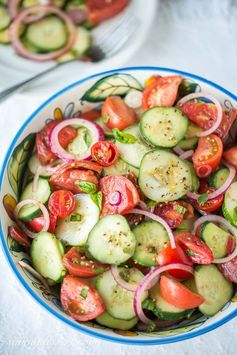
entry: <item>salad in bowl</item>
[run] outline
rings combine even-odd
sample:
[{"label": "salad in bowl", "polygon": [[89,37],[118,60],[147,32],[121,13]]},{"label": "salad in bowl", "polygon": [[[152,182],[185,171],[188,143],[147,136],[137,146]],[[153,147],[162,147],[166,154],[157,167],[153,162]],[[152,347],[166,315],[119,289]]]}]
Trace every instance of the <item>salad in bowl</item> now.
[{"label": "salad in bowl", "polygon": [[201,78],[185,73],[164,69],[144,67],[123,69],[95,75],[74,84],[54,96],[39,108],[26,122],[9,149],[2,172],[2,245],[8,260],[21,282],[40,303],[59,318],[82,331],[107,339],[128,343],[150,344],[175,341],[201,334],[214,328],[236,315],[237,252],[237,184],[236,180],[237,148],[235,141],[237,111],[235,107],[236,98],[227,91]]}]

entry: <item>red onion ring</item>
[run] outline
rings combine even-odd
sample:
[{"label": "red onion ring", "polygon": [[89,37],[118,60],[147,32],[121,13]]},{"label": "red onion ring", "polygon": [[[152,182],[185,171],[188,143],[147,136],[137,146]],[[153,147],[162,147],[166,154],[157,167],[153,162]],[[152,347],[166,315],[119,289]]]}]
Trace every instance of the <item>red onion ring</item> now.
[{"label": "red onion ring", "polygon": [[141,214],[147,217],[160,223],[166,230],[168,234],[171,245],[171,249],[172,247],[174,249],[176,246],[175,239],[172,231],[168,224],[167,224],[165,220],[158,216],[150,212],[137,209],[133,209],[128,213]]},{"label": "red onion ring", "polygon": [[189,150],[187,151],[186,151],[179,156],[181,159],[186,159],[191,158],[194,153],[194,151],[193,150]]},{"label": "red onion ring", "polygon": [[75,9],[70,9],[66,10],[67,15],[70,17],[75,25],[79,25],[83,23],[86,19],[87,17],[87,13],[85,9],[77,8],[73,8]]},{"label": "red onion ring", "polygon": [[179,147],[177,146],[173,148],[173,151],[179,156],[185,153],[185,151]]},{"label": "red onion ring", "polygon": [[223,225],[234,235],[235,239],[235,248],[231,254],[223,258],[218,259],[214,259],[213,263],[219,264],[221,263],[225,263],[231,260],[237,256],[237,229],[230,224],[225,218],[218,215],[206,215],[208,216],[203,216],[199,218],[199,219],[195,221],[194,226],[193,233],[196,234],[197,228],[202,224],[207,221],[210,222],[215,222],[219,224]]},{"label": "red onion ring", "polygon": [[144,201],[139,201],[139,202],[138,206],[144,210],[146,211],[150,211],[150,209],[149,209]]},{"label": "red onion ring", "polygon": [[112,205],[118,206],[121,202],[121,193],[118,191],[114,191],[110,193],[109,198],[109,203]]},{"label": "red onion ring", "polygon": [[[63,54],[71,49],[76,39],[76,28],[73,22],[68,15],[67,15],[62,11],[55,7],[49,6],[38,5],[36,6],[32,6],[21,11],[18,14],[12,23],[10,29],[10,36],[12,44],[18,54],[26,58],[42,62],[51,60],[56,59]],[[38,12],[42,12],[43,11],[45,15],[48,13],[54,13],[64,21],[68,31],[68,40],[66,46],[52,53],[46,54],[37,54],[29,52],[23,45],[19,37],[20,28],[22,23],[27,18],[29,14],[33,13]]]},{"label": "red onion ring", "polygon": [[[7,3],[8,8],[8,12],[11,18],[12,19],[13,19],[17,16],[18,12],[22,10],[23,9],[18,9],[18,7],[21,2],[21,0],[8,0],[8,5]],[[52,1],[48,0],[39,0],[39,5],[50,5]],[[31,22],[39,20],[41,17],[42,19],[42,13],[41,15],[29,17],[31,18]],[[26,21],[23,22],[28,24],[29,16]]]},{"label": "red onion ring", "polygon": [[[211,166],[207,164],[204,164],[196,168],[196,174],[197,172],[198,177],[203,178],[204,178],[210,175],[212,171],[212,170]],[[205,173],[201,172],[204,169],[206,169],[206,172]]]},{"label": "red onion ring", "polygon": [[[137,316],[143,323],[148,324],[153,321],[146,317],[146,316],[143,311],[142,306],[142,297],[144,292],[148,289],[152,287],[153,280],[156,279],[158,283],[158,279],[161,273],[170,270],[174,269],[178,269],[186,271],[192,274],[194,269],[190,266],[184,264],[174,263],[175,264],[171,264],[155,268],[148,273],[139,284],[135,292],[134,299],[134,310]],[[152,286],[149,287],[149,285],[152,285]]]},{"label": "red onion ring", "polygon": [[208,130],[196,133],[196,136],[199,137],[203,137],[207,136],[216,131],[216,130],[219,126],[222,120],[222,115],[223,113],[222,108],[219,102],[216,98],[211,95],[210,95],[200,92],[196,93],[193,93],[188,95],[184,97],[180,100],[178,101],[177,106],[181,106],[185,103],[193,99],[199,98],[202,97],[206,98],[213,102],[216,106],[217,110],[217,116],[215,121],[213,125]]},{"label": "red onion ring", "polygon": [[[209,194],[208,195],[208,200],[212,200],[218,197],[224,193],[229,187],[233,181],[235,177],[236,173],[236,169],[231,165],[224,161],[223,162],[223,163],[225,166],[229,168],[229,175],[225,182],[220,188],[213,192]],[[190,199],[195,201],[199,200],[197,199],[202,195],[195,193],[187,193],[186,196]]]},{"label": "red onion ring", "polygon": [[[70,118],[62,121],[58,124],[54,128],[51,133],[50,140],[50,144],[52,152],[57,156],[63,160],[68,162],[78,160],[87,160],[91,158],[91,146],[99,141],[104,139],[104,135],[102,129],[96,124],[85,119],[81,118]],[[87,151],[80,155],[75,155],[68,152],[60,145],[58,139],[58,135],[61,129],[69,125],[75,125],[82,126],[88,129],[92,135],[92,141],[90,147],[88,147]]]},{"label": "red onion ring", "polygon": [[[48,231],[49,225],[50,223],[49,214],[46,207],[40,202],[36,200],[32,199],[25,199],[17,204],[14,210],[14,213],[16,217],[17,220],[19,218],[17,217],[20,210],[23,206],[31,204],[38,206],[41,210],[44,218],[44,225],[41,231],[41,232]],[[24,232],[31,238],[34,238],[39,234],[31,232],[25,225],[24,223],[18,220],[18,223]]]}]

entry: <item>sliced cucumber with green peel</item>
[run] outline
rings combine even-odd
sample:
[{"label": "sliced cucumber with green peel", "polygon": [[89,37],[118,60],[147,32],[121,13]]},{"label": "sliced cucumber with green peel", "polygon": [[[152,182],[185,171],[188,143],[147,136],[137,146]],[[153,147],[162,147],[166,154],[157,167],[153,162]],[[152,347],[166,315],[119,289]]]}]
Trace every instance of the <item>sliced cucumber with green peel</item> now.
[{"label": "sliced cucumber with green peel", "polygon": [[128,260],[134,253],[136,245],[136,239],[134,235],[131,231],[129,226],[126,220],[123,216],[117,215],[108,215],[100,219],[100,220],[94,227],[90,232],[88,239],[88,250],[91,255],[97,260],[103,263],[110,264],[119,265]]},{"label": "sliced cucumber with green peel", "polygon": [[[88,236],[91,230],[99,220],[100,211],[98,207],[92,200],[88,194],[75,194],[76,202],[76,206],[72,214],[66,218],[58,219],[55,231],[57,238],[61,240],[64,244],[69,245],[78,246],[82,246],[86,244]],[[72,215],[77,215],[80,214],[80,221],[72,221],[71,218]]]},{"label": "sliced cucumber with green peel", "polygon": [[134,254],[132,258],[138,263],[145,266],[157,266],[156,256],[159,251],[165,246],[169,239],[168,234],[164,227],[158,222],[154,221],[146,221],[141,223],[132,230],[134,234],[137,242],[136,247]]},{"label": "sliced cucumber with green peel", "polygon": [[139,173],[139,185],[145,196],[154,201],[159,202],[164,202],[176,200],[180,198],[192,190],[193,186],[192,175],[189,166],[181,159],[172,153],[164,150],[154,150],[149,152],[143,157]]},{"label": "sliced cucumber with green peel", "polygon": [[237,227],[237,182],[233,182],[235,183],[232,183],[225,193],[224,202],[222,206],[222,211],[224,216],[233,226]]},{"label": "sliced cucumber with green peel", "polygon": [[124,133],[130,134],[136,138],[136,142],[132,144],[127,144],[121,143],[118,141],[115,143],[119,151],[120,155],[121,158],[127,163],[136,168],[140,168],[141,161],[144,155],[152,149],[142,140],[142,138],[140,132],[139,125],[133,125],[123,130]]},{"label": "sliced cucumber with green peel", "polygon": [[164,147],[168,148],[176,146],[184,137],[187,131],[188,127],[188,118],[183,114],[181,110],[175,107],[153,107],[144,113],[141,118],[140,125],[140,129],[142,134],[147,141],[153,145],[159,147]]},{"label": "sliced cucumber with green peel", "polygon": [[205,298],[204,303],[199,306],[199,310],[204,314],[208,316],[212,316],[222,309],[223,306],[228,302],[229,302],[233,294],[233,287],[232,283],[225,279],[225,278],[215,265],[198,265],[195,270],[194,275],[196,285],[198,293]]},{"label": "sliced cucumber with green peel", "polygon": [[136,317],[133,318],[129,320],[123,320],[116,318],[112,317],[108,312],[105,312],[96,318],[96,322],[100,324],[109,328],[123,330],[128,330],[132,328],[136,325],[138,321]]},{"label": "sliced cucumber with green peel", "polygon": [[[96,284],[96,288],[101,296],[104,302],[107,312],[113,317],[124,320],[131,320],[135,317],[135,313],[133,304],[134,300],[134,292],[129,291],[119,286],[112,275],[111,271],[109,270],[100,275],[97,279]],[[126,282],[127,282],[133,285],[138,285],[140,281],[145,277],[142,272],[135,268],[119,268],[119,273],[123,272],[126,273]],[[142,299],[143,300],[148,296],[147,292],[144,292]]]},{"label": "sliced cucumber with green peel", "polygon": [[91,47],[92,41],[91,35],[89,31],[85,28],[81,26],[78,26],[76,29],[76,39],[74,44],[71,50],[74,54],[76,58],[77,57],[84,55],[89,49]]},{"label": "sliced cucumber with green peel", "polygon": [[62,20],[55,16],[49,16],[29,25],[25,34],[26,40],[34,46],[44,51],[54,51],[64,46],[67,41],[68,34],[67,36],[66,28]]},{"label": "sliced cucumber with green peel", "polygon": [[230,234],[213,223],[211,222],[206,222],[202,224],[202,225],[199,232],[200,236],[213,252],[214,258],[221,258],[225,257],[228,251],[227,245],[230,238],[233,238]]},{"label": "sliced cucumber with green peel", "polygon": [[196,293],[198,293],[194,277],[192,277],[188,279],[184,281],[183,280],[183,285],[193,292]]},{"label": "sliced cucumber with green peel", "polygon": [[103,170],[103,175],[106,176],[111,176],[109,175],[118,176],[125,176],[130,174],[134,174],[138,178],[139,170],[128,164],[120,158],[118,158],[116,162],[112,165],[108,167],[104,167]]},{"label": "sliced cucumber with green peel", "polygon": [[61,242],[53,234],[46,232],[39,232],[37,237],[33,239],[30,251],[30,253],[32,260],[33,266],[37,272],[39,272],[42,276],[55,282],[61,282],[63,277],[66,275],[66,270],[63,265],[62,258],[63,258]]},{"label": "sliced cucumber with green peel", "polygon": [[215,187],[217,189],[218,189],[224,184],[228,177],[230,172],[228,168],[223,168],[219,169],[212,174],[209,179],[209,185]]},{"label": "sliced cucumber with green peel", "polygon": [[[44,204],[45,203],[47,202],[51,193],[51,189],[49,183],[46,179],[40,178],[39,177],[37,184],[36,190],[33,192],[33,182],[30,182],[25,188],[20,198],[20,202],[26,199],[33,199],[40,202]],[[29,221],[33,219],[39,215],[43,213],[42,212],[36,205],[24,205],[20,210],[18,214],[18,218],[24,221]]]},{"label": "sliced cucumber with green peel", "polygon": [[194,138],[186,138],[181,140],[177,145],[177,147],[182,148],[180,149],[186,150],[195,149],[198,143],[198,138],[196,137],[192,137]]},{"label": "sliced cucumber with green peel", "polygon": [[0,5],[0,31],[2,31],[9,27],[11,20],[11,19],[7,10],[5,7]]},{"label": "sliced cucumber with green peel", "polygon": [[31,173],[35,175],[38,167],[40,166],[40,176],[46,178],[51,176],[51,175],[44,166],[41,165],[36,152],[31,157],[28,162],[28,168],[30,172]]},{"label": "sliced cucumber with green peel", "polygon": [[192,190],[190,191],[195,192],[197,192],[198,191],[200,186],[200,182],[198,176],[197,177],[193,164],[189,161],[187,160],[183,161],[187,164],[190,170],[192,179]]},{"label": "sliced cucumber with green peel", "polygon": [[102,128],[104,133],[106,137],[111,138],[113,138],[113,134],[112,130],[108,128],[105,124],[104,119],[103,121],[103,117],[100,117],[94,121]]}]

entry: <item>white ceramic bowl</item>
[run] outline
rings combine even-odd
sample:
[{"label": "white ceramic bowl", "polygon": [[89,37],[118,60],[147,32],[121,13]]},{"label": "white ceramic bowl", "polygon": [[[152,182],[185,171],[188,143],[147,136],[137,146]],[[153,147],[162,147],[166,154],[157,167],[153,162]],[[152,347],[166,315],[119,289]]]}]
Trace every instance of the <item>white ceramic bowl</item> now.
[{"label": "white ceramic bowl", "polygon": [[[65,323],[80,331],[90,335],[104,339],[127,344],[138,344],[143,345],[169,343],[179,341],[200,335],[212,330],[228,321],[237,315],[237,295],[219,312],[214,316],[210,318],[203,316],[181,324],[175,329],[149,333],[134,331],[119,331],[107,329],[91,322],[83,323],[78,323],[65,314],[61,308],[58,296],[47,291],[42,284],[31,275],[20,267],[17,261],[24,259],[29,259],[22,249],[10,240],[7,233],[8,227],[12,222],[7,215],[1,202],[0,206],[1,224],[1,242],[4,253],[11,268],[18,280],[33,298],[53,315]],[[1,201],[6,194],[10,194],[14,196],[13,190],[9,183],[7,171],[9,169],[10,174],[14,173],[15,180],[18,180],[19,167],[19,163],[23,163],[19,148],[15,154],[15,159],[11,163],[12,168],[9,168],[9,160],[14,150],[18,146],[23,147],[21,142],[26,138],[24,145],[26,151],[29,147],[30,139],[27,139],[30,133],[40,130],[48,119],[52,119],[56,115],[63,115],[63,117],[71,117],[77,112],[81,110],[85,110],[96,104],[89,104],[80,100],[84,92],[88,89],[98,80],[107,75],[118,73],[125,73],[130,74],[142,83],[151,75],[170,75],[179,74],[193,82],[198,84],[196,88],[205,92],[213,95],[219,99],[221,103],[227,107],[237,104],[237,97],[223,88],[212,82],[192,74],[164,68],[148,67],[138,67],[134,68],[127,68],[105,72],[88,77],[72,84],[50,98],[44,103],[27,119],[14,138],[7,152],[3,165],[0,178],[1,190]]]}]

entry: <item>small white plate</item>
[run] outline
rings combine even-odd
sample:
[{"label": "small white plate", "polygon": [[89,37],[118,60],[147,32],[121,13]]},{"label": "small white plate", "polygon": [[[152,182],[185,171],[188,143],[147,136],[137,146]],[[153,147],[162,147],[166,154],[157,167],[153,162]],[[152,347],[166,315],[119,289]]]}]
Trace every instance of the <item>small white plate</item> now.
[{"label": "small white plate", "polygon": [[[97,63],[91,63],[75,62],[64,66],[56,70],[39,81],[35,84],[30,86],[29,89],[25,89],[22,93],[33,94],[40,93],[44,95],[57,91],[62,87],[83,77],[91,73],[100,72],[98,71],[119,67],[128,61],[128,60],[140,46],[147,36],[151,25],[157,13],[156,9],[159,2],[159,0],[149,0],[149,2],[142,0],[132,0],[130,6],[132,7],[134,15],[141,21],[135,33],[119,52],[114,56]],[[28,60],[16,55],[12,47],[0,45],[0,90],[5,89],[48,68],[55,64],[51,62],[45,63],[38,63]],[[116,17],[115,19],[109,21],[116,21]]]}]

